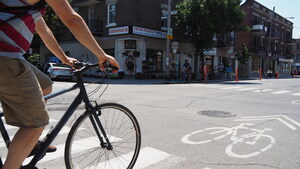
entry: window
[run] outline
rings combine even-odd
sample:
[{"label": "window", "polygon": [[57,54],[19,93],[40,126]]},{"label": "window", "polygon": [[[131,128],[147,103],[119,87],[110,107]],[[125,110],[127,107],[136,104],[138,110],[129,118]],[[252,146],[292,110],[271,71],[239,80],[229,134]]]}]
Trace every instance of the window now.
[{"label": "window", "polygon": [[167,28],[167,23],[168,13],[167,9],[162,9],[162,14],[161,18],[162,24],[162,28]]},{"label": "window", "polygon": [[107,15],[108,17],[107,19],[108,23],[107,22],[108,26],[114,26],[116,25],[115,20],[116,22],[115,18],[116,20],[116,7],[115,3],[112,3],[108,4],[108,11],[107,9],[108,13]]},{"label": "window", "polygon": [[300,43],[297,43],[297,50],[300,50]]},{"label": "window", "polygon": [[92,32],[95,28],[95,9],[96,8],[92,7],[90,9],[89,7],[88,14],[88,26]]}]

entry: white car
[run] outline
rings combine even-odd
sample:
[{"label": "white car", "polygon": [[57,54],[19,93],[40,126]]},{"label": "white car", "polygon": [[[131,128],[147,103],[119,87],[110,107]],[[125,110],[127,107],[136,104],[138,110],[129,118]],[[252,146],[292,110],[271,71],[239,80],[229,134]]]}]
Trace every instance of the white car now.
[{"label": "white car", "polygon": [[44,68],[44,72],[52,79],[60,78],[64,78],[70,80],[72,79],[73,72],[72,74],[72,68],[70,66],[60,63],[47,63]]}]

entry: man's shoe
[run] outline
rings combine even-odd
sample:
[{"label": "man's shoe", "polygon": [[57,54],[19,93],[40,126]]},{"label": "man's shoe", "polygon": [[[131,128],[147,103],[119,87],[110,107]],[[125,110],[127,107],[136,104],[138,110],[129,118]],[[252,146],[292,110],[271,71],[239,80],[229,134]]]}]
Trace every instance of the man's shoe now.
[{"label": "man's shoe", "polygon": [[[31,152],[28,157],[35,155],[36,152],[40,143],[42,142],[40,141],[38,141],[38,142],[35,146]],[[54,152],[58,149],[54,146],[50,145],[46,151],[47,152]]]}]

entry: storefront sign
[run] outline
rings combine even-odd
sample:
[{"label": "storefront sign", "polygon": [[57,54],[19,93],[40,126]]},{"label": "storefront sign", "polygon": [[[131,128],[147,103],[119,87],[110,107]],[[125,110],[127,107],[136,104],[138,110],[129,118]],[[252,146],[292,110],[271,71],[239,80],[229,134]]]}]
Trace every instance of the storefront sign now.
[{"label": "storefront sign", "polygon": [[212,48],[212,49],[205,51],[204,50],[204,55],[215,56],[216,56],[217,52],[217,49],[216,48]]},{"label": "storefront sign", "polygon": [[109,35],[113,35],[128,34],[129,32],[129,26],[122,26],[124,27],[110,28],[109,31]]},{"label": "storefront sign", "polygon": [[140,27],[134,26],[133,25],[133,30],[132,30],[133,32],[131,33],[145,36],[152,37],[166,39],[167,35],[167,33],[165,32],[154,30]]},{"label": "storefront sign", "polygon": [[294,59],[288,59],[282,58],[278,58],[278,61],[283,62],[291,62],[292,64],[293,60]]}]

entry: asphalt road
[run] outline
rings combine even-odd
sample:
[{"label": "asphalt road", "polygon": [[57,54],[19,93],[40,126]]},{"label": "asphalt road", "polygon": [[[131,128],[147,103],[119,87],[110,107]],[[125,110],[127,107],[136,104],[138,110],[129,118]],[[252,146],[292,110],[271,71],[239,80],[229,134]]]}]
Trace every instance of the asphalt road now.
[{"label": "asphalt road", "polygon": [[[103,96],[98,101],[103,102],[116,102],[124,105],[134,112],[139,121],[142,132],[142,149],[135,168],[156,169],[296,169],[300,168],[300,79],[263,79],[262,81],[256,80],[247,81],[202,84],[198,83],[178,84],[151,84],[151,81],[146,82],[135,81],[123,85],[121,81],[109,85]],[[65,168],[63,158],[64,144],[68,129],[79,115],[75,115],[69,122],[66,131],[54,142],[59,148],[58,152],[47,155],[39,165],[40,169]],[[55,99],[48,101],[49,108],[52,121],[50,127],[61,117],[62,113],[77,93],[73,92]],[[71,85],[73,83],[61,82],[54,82],[55,91]],[[88,91],[95,89],[98,84],[87,85]],[[79,114],[83,111],[82,107],[75,113]],[[91,97],[97,98],[99,92]]]}]

